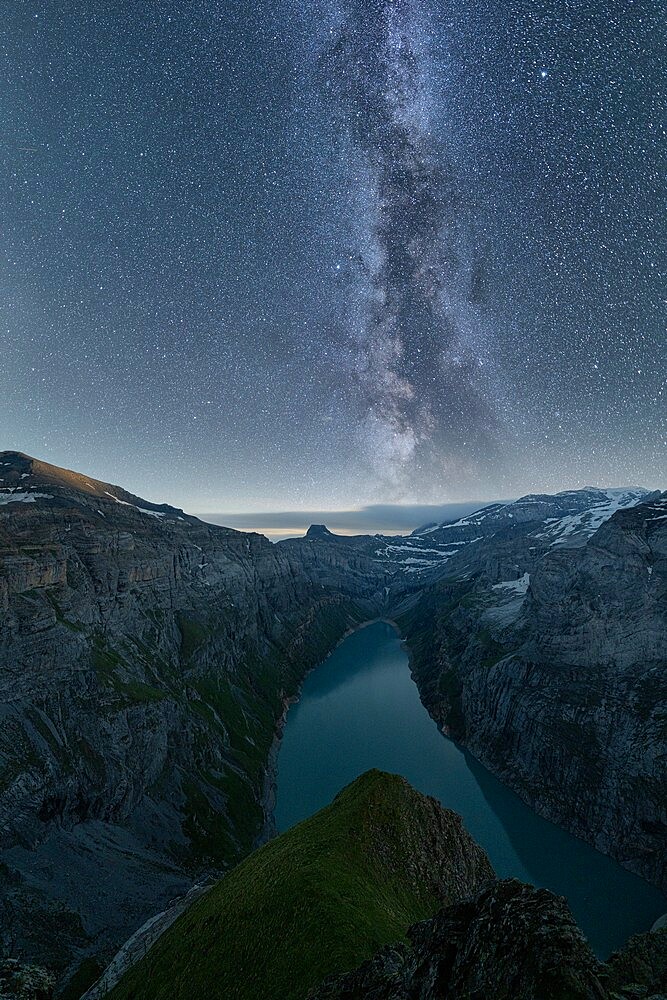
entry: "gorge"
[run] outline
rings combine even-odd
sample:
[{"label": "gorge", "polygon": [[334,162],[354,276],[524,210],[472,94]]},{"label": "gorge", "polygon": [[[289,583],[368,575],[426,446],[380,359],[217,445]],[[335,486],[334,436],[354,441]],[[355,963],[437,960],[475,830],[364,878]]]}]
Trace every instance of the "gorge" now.
[{"label": "gorge", "polygon": [[49,966],[84,988],[132,931],[203,875],[224,873],[267,835],[266,795],[277,724],[307,675],[351,628],[378,617],[394,619],[405,637],[421,699],[433,718],[528,804],[663,889],[665,885],[665,663],[667,659],[667,497],[638,490],[582,490],[488,507],[455,523],[427,527],[408,537],[335,537],[320,525],[300,539],[277,543],[204,523],[174,508],[145,501],[120,489],[12,452],[0,452],[0,651],[3,723],[0,732],[0,908],[4,948]]},{"label": "gorge", "polygon": [[409,673],[408,658],[392,626],[377,622],[353,633],[305,680],[299,702],[290,709],[278,759],[276,823],[281,832],[325,806],[342,787],[373,766],[404,776],[417,790],[433,796],[460,814],[468,831],[487,854],[498,877],[519,879],[565,896],[576,920],[599,957],[605,959],[634,933],[647,931],[667,907],[667,900],[660,891],[571,835],[537,815],[468,753],[440,733],[424,709]]}]

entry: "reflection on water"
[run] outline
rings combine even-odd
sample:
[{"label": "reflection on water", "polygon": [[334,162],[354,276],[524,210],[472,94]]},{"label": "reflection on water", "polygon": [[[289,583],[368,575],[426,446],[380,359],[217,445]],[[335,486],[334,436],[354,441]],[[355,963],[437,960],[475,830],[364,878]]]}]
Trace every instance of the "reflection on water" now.
[{"label": "reflection on water", "polygon": [[605,957],[631,934],[649,929],[654,920],[667,909],[667,901],[659,891],[582,842],[537,815],[465,751],[441,735],[421,703],[409,670],[407,656],[392,626],[376,622],[350,635],[305,681],[300,702],[290,709],[278,761],[276,824],[282,831],[326,805],[342,787],[371,766],[404,775],[418,790],[432,795],[462,815],[467,829],[486,850],[499,877],[514,876],[566,896],[574,914],[598,954]]}]

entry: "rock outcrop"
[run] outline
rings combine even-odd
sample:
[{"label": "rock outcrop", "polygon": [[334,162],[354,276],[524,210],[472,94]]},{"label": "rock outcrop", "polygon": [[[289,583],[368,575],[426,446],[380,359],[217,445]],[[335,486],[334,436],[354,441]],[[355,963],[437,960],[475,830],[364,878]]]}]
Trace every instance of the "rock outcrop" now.
[{"label": "rock outcrop", "polygon": [[266,819],[262,806],[269,752],[285,699],[294,694],[306,670],[323,657],[349,627],[382,611],[391,575],[360,551],[305,543],[279,548],[263,538],[203,523],[175,509],[148,503],[117,488],[5,451],[0,458],[0,926],[6,948],[61,970],[92,952],[106,954],[206,870],[223,871],[261,838]]},{"label": "rock outcrop", "polygon": [[32,966],[24,964],[15,959],[0,961],[0,997],[4,1000],[52,1000],[55,983],[55,977],[46,970],[38,966]]},{"label": "rock outcrop", "polygon": [[359,777],[336,796],[331,804],[261,847],[191,906],[111,992],[108,1000],[188,1000],[207,997],[240,1000],[300,1000],[328,974],[352,968],[382,945],[402,938],[411,922],[435,914],[437,907],[462,900],[495,877],[487,856],[468,834],[459,816],[413,789],[402,777],[372,770]]},{"label": "rock outcrop", "polygon": [[664,887],[667,837],[665,748],[667,744],[667,499],[638,490],[587,490],[496,505],[448,525],[432,526],[407,537],[338,537],[317,525],[303,538],[272,544],[262,537],[207,524],[173,507],[150,503],[122,489],[12,452],[0,452],[0,947],[62,971],[98,955],[106,957],[151,915],[165,909],[198,878],[226,870],[265,836],[276,727],[305,675],[353,625],[381,615],[398,619],[411,648],[413,669],[424,702],[437,720],[535,808]]},{"label": "rock outcrop", "polygon": [[619,1000],[630,997],[660,999],[659,994],[666,984],[667,933],[663,931],[633,939],[628,953],[618,953],[606,964],[598,962],[575,924],[564,900],[545,890],[536,889],[511,879],[491,884],[471,898],[440,911],[434,918],[414,925],[408,933],[410,944],[386,947],[352,973],[327,980],[308,1000],[501,1000]]}]

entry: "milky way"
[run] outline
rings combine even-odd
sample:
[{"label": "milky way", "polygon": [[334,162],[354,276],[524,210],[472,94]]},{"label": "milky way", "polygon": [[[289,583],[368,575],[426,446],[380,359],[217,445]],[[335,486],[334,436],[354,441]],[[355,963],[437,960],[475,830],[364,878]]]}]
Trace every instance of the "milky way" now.
[{"label": "milky way", "polygon": [[5,4],[0,32],[0,167],[3,192],[3,240],[0,269],[0,447],[15,448],[196,511],[340,507],[397,501],[427,503],[506,497],[593,484],[663,486],[667,459],[665,424],[665,183],[664,1],[558,0],[155,0],[81,4],[34,0]]},{"label": "milky way", "polygon": [[366,237],[361,264],[368,285],[356,324],[358,377],[368,401],[368,412],[360,431],[378,476],[414,492],[417,472],[423,468],[431,482],[440,485],[441,474],[458,471],[467,441],[487,437],[492,420],[478,361],[467,339],[461,313],[470,286],[458,243],[456,182],[446,156],[438,150],[431,133],[424,81],[427,55],[423,38],[425,10],[413,0],[351,2],[320,57],[322,80],[331,108],[351,137],[353,147],[365,160],[356,170],[363,176],[367,206]]}]

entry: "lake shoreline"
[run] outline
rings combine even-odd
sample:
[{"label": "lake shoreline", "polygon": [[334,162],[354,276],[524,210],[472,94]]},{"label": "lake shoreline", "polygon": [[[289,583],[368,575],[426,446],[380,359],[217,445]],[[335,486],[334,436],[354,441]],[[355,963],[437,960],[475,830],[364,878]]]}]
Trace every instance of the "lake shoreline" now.
[{"label": "lake shoreline", "polygon": [[[396,622],[384,615],[350,626],[323,659],[304,675],[297,692],[285,699],[270,752],[265,782],[266,836],[281,832],[319,809],[360,773],[372,767],[403,775],[414,787],[461,815],[467,830],[489,854],[499,878],[513,877],[567,896],[575,916],[601,958],[623,944],[631,934],[647,930],[664,912],[664,897],[647,882],[535,811],[510,787],[504,784],[462,745],[447,735],[429,713],[413,674],[411,652]],[[373,637],[353,640],[349,650],[327,668],[327,662],[346,640],[380,624],[386,627]],[[605,886],[628,899],[623,909],[607,907]],[[290,706],[302,703],[289,733]]]},{"label": "lake shoreline", "polygon": [[394,620],[384,617],[375,617],[348,628],[316,664],[305,671],[296,692],[282,699],[282,710],[275,724],[273,737],[266,763],[260,805],[264,814],[264,825],[253,846],[257,848],[277,835],[277,830],[274,813],[277,799],[277,763],[290,707],[300,701],[304,684],[307,678],[316,670],[352,635],[374,624],[383,623],[390,625],[397,632],[401,644],[405,645],[405,640],[401,635],[399,626]]}]

